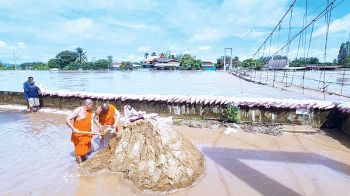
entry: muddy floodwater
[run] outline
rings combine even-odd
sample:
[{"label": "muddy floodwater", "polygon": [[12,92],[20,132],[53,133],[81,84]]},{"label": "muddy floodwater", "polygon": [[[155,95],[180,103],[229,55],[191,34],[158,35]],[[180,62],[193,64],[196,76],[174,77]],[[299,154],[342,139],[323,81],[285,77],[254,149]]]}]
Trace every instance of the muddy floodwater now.
[{"label": "muddy floodwater", "polygon": [[81,91],[85,92],[102,93],[131,94],[150,94],[173,95],[207,95],[224,96],[247,97],[264,97],[306,99],[328,100],[339,101],[349,101],[350,99],[333,95],[318,93],[314,91],[303,91],[300,89],[290,88],[282,90],[271,86],[263,85],[259,85],[242,80],[226,72],[220,71],[161,71],[143,70],[126,72],[120,71],[27,71],[0,71],[0,91],[14,91],[23,92],[23,82],[26,81],[28,76],[33,76],[37,86],[52,90]]},{"label": "muddy floodwater", "polygon": [[[169,195],[346,195],[350,195],[350,138],[339,133],[329,135],[325,134],[284,133],[280,137],[241,131],[224,134],[224,128],[192,128],[184,125],[178,126],[173,127],[182,132],[185,137],[189,138],[205,156],[206,167],[204,176],[193,186]],[[0,195],[154,195],[154,193],[141,192],[132,184],[117,174],[103,174],[88,177],[79,175],[78,168],[73,156],[73,145],[70,141],[70,131],[66,126],[64,122],[65,115],[45,113],[41,112],[29,114],[21,110],[0,109]]]}]

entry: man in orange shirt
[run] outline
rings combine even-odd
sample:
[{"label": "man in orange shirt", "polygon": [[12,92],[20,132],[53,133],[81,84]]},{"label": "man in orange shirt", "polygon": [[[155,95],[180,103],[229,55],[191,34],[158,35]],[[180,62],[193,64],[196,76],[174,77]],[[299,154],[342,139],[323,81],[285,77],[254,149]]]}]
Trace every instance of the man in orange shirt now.
[{"label": "man in orange shirt", "polygon": [[100,143],[100,149],[104,148],[108,144],[108,140],[112,138],[112,137],[116,135],[114,133],[121,131],[122,128],[120,122],[119,124],[120,116],[120,112],[111,104],[107,101],[97,108],[94,118],[95,123],[97,124],[100,129],[105,126],[110,126],[110,129],[113,130],[111,134],[107,134],[101,138]]},{"label": "man in orange shirt", "polygon": [[72,113],[67,116],[66,121],[67,124],[72,130],[71,140],[74,144],[75,150],[76,162],[79,164],[86,160],[86,156],[90,150],[91,148],[91,141],[94,134],[98,134],[100,133],[92,132],[91,129],[91,123],[92,117],[91,119],[93,103],[91,99],[86,99],[83,103],[83,105],[75,109]]}]

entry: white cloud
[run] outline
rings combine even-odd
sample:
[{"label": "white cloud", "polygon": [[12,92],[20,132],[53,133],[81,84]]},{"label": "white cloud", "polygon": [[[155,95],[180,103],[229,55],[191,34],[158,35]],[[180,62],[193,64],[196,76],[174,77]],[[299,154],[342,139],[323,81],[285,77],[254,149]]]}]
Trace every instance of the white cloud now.
[{"label": "white cloud", "polygon": [[71,45],[80,41],[81,40],[85,40],[91,38],[97,39],[99,35],[100,34],[96,34],[96,29],[99,29],[92,19],[88,18],[77,18],[79,19],[67,20],[60,20],[56,22],[57,24],[53,25],[53,27],[49,29],[46,29],[43,34],[52,44],[52,42],[56,44],[64,44]]},{"label": "white cloud", "polygon": [[59,33],[68,34],[72,34],[83,35],[89,32],[94,24],[94,23],[91,19],[87,18],[78,18],[80,19],[72,20],[68,21],[63,24],[60,28],[62,31]]},{"label": "white cloud", "polygon": [[[249,0],[193,1],[182,0],[172,1],[146,0],[96,0],[76,1],[72,2],[68,0],[45,2],[38,0],[25,1],[17,0],[2,0],[1,15],[7,20],[0,20],[0,34],[10,38],[0,41],[0,47],[11,50],[20,48],[17,42],[21,40],[30,40],[31,50],[20,50],[31,58],[41,58],[36,53],[43,51],[42,58],[54,55],[63,50],[72,50],[76,47],[81,46],[87,51],[89,57],[104,58],[109,54],[116,56],[126,54],[123,59],[136,60],[138,55],[142,58],[144,52],[161,52],[172,51],[177,54],[190,53],[199,57],[208,58],[221,56],[225,47],[233,47],[233,54],[243,57],[248,57],[253,54],[284,13],[290,4],[292,0],[263,0]],[[348,31],[350,23],[348,15],[333,22],[331,28],[335,32],[342,32],[332,36],[333,40],[329,40],[329,48],[337,47],[344,35],[343,31]],[[304,9],[298,5],[293,12],[293,21],[294,31],[299,29]],[[312,43],[313,48],[322,48],[321,44],[315,42],[316,36]],[[272,47],[271,54],[276,51],[278,47]],[[286,39],[280,39],[279,48]],[[272,45],[277,45],[275,38]],[[333,52],[329,52],[330,59]],[[266,48],[265,55],[269,52]],[[293,46],[291,50],[297,48]]]},{"label": "white cloud", "polygon": [[6,47],[6,43],[0,40],[0,48],[2,48]]},{"label": "white cloud", "polygon": [[114,20],[108,21],[106,22],[116,26],[127,28],[134,30],[147,31],[157,33],[157,32],[161,32],[161,28],[157,27],[159,26],[153,25],[142,23],[133,23],[129,21],[125,21],[119,20],[114,19]]},{"label": "white cloud", "polygon": [[129,56],[127,56],[121,60],[125,61],[136,62],[143,60],[143,56],[127,55]]},{"label": "white cloud", "polygon": [[[332,34],[340,32],[348,32],[350,28],[350,13],[339,19],[334,20],[330,25],[329,28],[329,33]],[[327,27],[328,26],[324,25],[323,26],[319,28],[315,31],[314,36],[321,36],[326,34]]]},{"label": "white cloud", "polygon": [[18,42],[17,44],[17,48],[22,49],[26,49],[27,45],[23,42]]},{"label": "white cloud", "polygon": [[201,45],[203,46],[198,46],[198,49],[202,51],[207,51],[211,49],[211,46],[207,45]]},{"label": "white cloud", "polygon": [[137,50],[137,52],[149,52],[151,48],[152,47],[146,46],[141,46],[143,47],[139,47]]},{"label": "white cloud", "polygon": [[249,29],[251,30],[247,30],[241,33],[236,33],[234,34],[236,37],[243,38],[255,39],[263,36],[267,36],[269,32],[265,31],[261,31],[253,29]]},{"label": "white cloud", "polygon": [[214,28],[215,27],[206,27],[208,28],[201,29],[201,31],[196,33],[192,36],[189,39],[190,42],[209,42],[221,40],[223,38],[227,36],[223,33],[225,32],[220,32],[219,30]]}]

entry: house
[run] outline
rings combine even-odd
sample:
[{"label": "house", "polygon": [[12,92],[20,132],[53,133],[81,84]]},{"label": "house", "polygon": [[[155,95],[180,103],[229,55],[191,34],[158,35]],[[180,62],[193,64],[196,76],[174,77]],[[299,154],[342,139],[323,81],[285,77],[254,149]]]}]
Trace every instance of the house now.
[{"label": "house", "polygon": [[122,63],[123,62],[113,62],[112,65],[112,69],[117,70],[119,70],[120,66]]},{"label": "house", "polygon": [[208,61],[203,61],[202,64],[202,69],[205,70],[216,70],[216,68],[212,62]]},{"label": "house", "polygon": [[142,67],[142,65],[141,64],[137,62],[133,62],[132,65],[134,69],[138,69]]},{"label": "house", "polygon": [[271,70],[275,70],[284,69],[289,67],[289,60],[287,59],[281,59],[275,60],[271,59],[268,64],[268,69]]},{"label": "house", "polygon": [[180,65],[180,63],[175,59],[171,58],[167,58],[163,56],[155,57],[156,56],[151,56],[151,57],[146,59],[144,63],[141,65],[145,68],[165,69],[175,69],[179,67]]},{"label": "house", "polygon": [[176,59],[161,57],[159,58],[155,58],[153,62],[155,63],[154,66],[154,68],[159,69],[175,69],[179,67],[180,65],[180,64]]},{"label": "house", "polygon": [[155,58],[159,58],[159,56],[150,56],[146,58],[142,65],[143,68],[149,69],[152,68],[150,69],[154,68],[154,60]]}]

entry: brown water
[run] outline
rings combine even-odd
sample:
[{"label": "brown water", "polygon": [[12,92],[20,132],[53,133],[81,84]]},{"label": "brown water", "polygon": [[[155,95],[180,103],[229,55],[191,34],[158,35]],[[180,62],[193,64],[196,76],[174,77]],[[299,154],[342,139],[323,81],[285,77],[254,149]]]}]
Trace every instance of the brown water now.
[{"label": "brown water", "polygon": [[[189,189],[177,192],[169,195],[346,195],[350,195],[350,138],[341,134],[333,136],[296,134],[286,133],[281,136],[273,136],[248,133],[240,131],[226,136],[223,129],[198,129],[182,126],[174,127],[179,130],[187,137],[204,153],[206,160],[206,173],[198,183]],[[41,113],[29,114],[23,111],[12,111],[0,109],[0,195],[63,195],[154,195],[150,193],[143,193],[139,191],[130,183],[117,174],[103,174],[92,177],[79,176],[72,152],[74,147],[70,141],[70,131],[64,123],[65,115]]]},{"label": "brown water", "polygon": [[[220,71],[157,71],[143,70],[127,72],[119,71],[29,71],[0,71],[0,91],[14,91],[23,92],[23,82],[26,81],[28,76],[33,76],[36,83],[39,87],[44,87],[48,90],[54,90],[79,91],[95,93],[132,94],[190,95],[208,95],[223,96],[246,97],[264,97],[283,98],[308,99],[340,101],[349,101],[350,99],[333,95],[319,93],[312,91],[303,91],[299,89],[289,88],[283,90],[266,85],[259,85],[242,80],[226,72]],[[318,76],[316,73],[309,77]],[[314,72],[308,72],[309,75]]]}]

